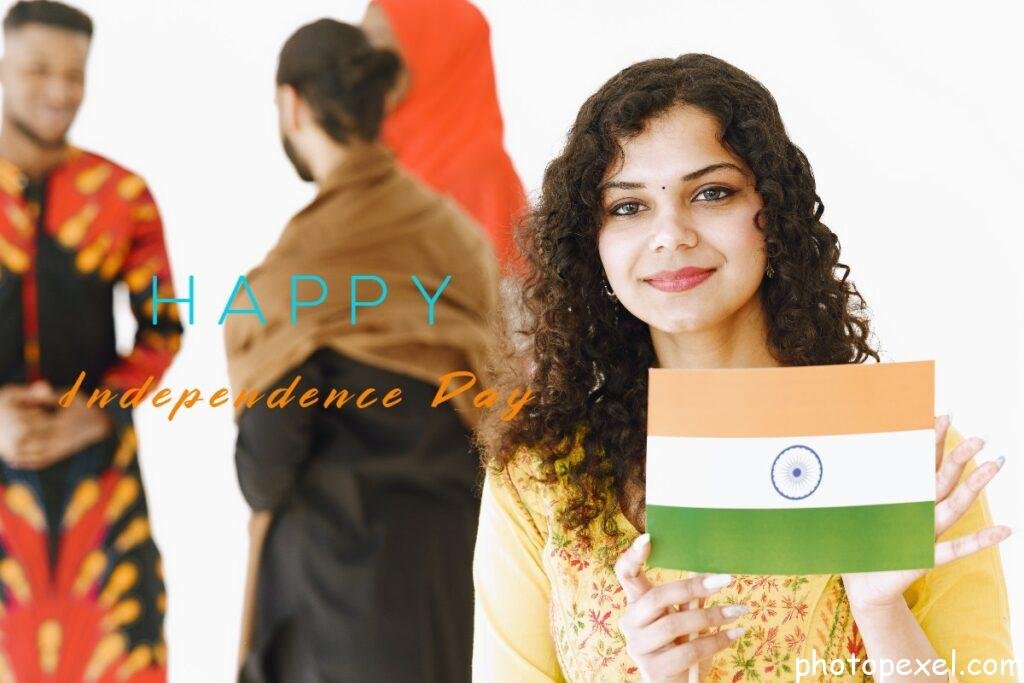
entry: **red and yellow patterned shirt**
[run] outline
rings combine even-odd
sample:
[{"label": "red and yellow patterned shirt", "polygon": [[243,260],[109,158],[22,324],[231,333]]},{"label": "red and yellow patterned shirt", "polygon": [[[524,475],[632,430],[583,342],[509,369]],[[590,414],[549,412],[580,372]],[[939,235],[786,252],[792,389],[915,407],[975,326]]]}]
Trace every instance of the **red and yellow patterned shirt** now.
[{"label": "red and yellow patterned shirt", "polygon": [[[162,634],[166,601],[159,552],[151,534],[130,409],[107,408],[115,426],[111,435],[41,470],[17,469],[0,460],[0,681],[76,681],[156,683],[166,680],[166,649]],[[10,163],[0,159],[0,346],[0,386],[45,380],[58,389],[72,384],[84,370],[83,392],[99,387],[122,389],[141,385],[150,375],[159,380],[179,347],[182,330],[175,304],[159,304],[157,324],[152,323],[154,278],[160,299],[174,297],[160,216],[143,179],[97,154],[69,148],[63,161],[33,182]],[[117,353],[114,318],[114,288],[124,282],[137,328],[133,350],[122,357]]]}]

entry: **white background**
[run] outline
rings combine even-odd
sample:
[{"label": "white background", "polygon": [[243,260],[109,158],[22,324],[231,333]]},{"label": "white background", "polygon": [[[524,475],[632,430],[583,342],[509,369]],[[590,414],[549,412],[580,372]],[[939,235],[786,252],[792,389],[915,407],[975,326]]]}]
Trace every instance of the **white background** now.
[{"label": "white background", "polygon": [[[1024,243],[1024,137],[1021,133],[1021,16],[1010,16],[1010,3],[973,2],[957,10],[917,4],[915,9],[892,3],[833,3],[507,2],[480,0],[489,21],[510,153],[530,192],[538,189],[544,165],[557,152],[580,103],[618,69],[640,59],[704,50],[728,60],[758,77],[774,93],[791,135],[812,161],[826,209],[825,220],[842,239],[844,259],[874,312],[875,327],[888,360],[937,359],[937,412],[952,408],[961,431],[990,437],[982,459],[1006,455],[1006,467],[989,489],[993,517],[1019,530],[1001,549],[1010,587],[1016,654],[1024,658],[1024,530],[1020,493],[1024,487],[1024,317],[1020,251]],[[187,274],[196,275],[197,320],[165,382],[170,387],[220,387],[227,382],[217,317],[236,277],[263,256],[290,215],[311,197],[280,151],[272,96],[277,51],[292,29],[322,15],[357,22],[365,2],[291,2],[90,0],[81,4],[97,22],[86,100],[72,138],[137,170],[149,180],[163,212],[179,292],[184,292]],[[142,461],[155,535],[163,552],[170,604],[167,624],[172,676],[175,681],[228,681],[233,675],[244,567],[247,511],[238,490],[232,457],[234,430],[228,409],[193,409],[167,424],[164,411],[139,413]]]}]

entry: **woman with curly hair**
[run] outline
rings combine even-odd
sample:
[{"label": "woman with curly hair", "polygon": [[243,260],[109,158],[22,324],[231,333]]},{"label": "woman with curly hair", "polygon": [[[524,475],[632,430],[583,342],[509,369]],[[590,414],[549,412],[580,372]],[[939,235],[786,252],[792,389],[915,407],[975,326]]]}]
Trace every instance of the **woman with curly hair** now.
[{"label": "woman with curly hair", "polygon": [[[530,370],[524,378],[511,362],[503,380],[508,387],[527,385],[536,397],[514,421],[494,419],[479,432],[488,464],[474,568],[477,593],[474,668],[476,680],[681,680],[695,666],[704,681],[795,680],[798,658],[828,660],[830,680],[864,680],[857,659],[929,661],[941,672],[941,660],[1010,656],[1007,598],[997,545],[1010,529],[992,525],[982,489],[999,471],[1003,459],[972,465],[983,440],[958,436],[945,415],[936,419],[936,568],[929,570],[805,576],[707,576],[643,567],[651,546],[643,515],[647,376],[649,368],[742,368],[878,362],[865,303],[841,262],[838,237],[821,222],[823,211],[810,165],[787,135],[772,95],[750,75],[712,56],[691,54],[636,63],[613,77],[582,106],[562,153],[546,169],[540,201],[519,237],[532,269],[523,294],[531,322]],[[885,680],[931,680],[912,667],[910,676]],[[832,660],[845,659],[846,673],[837,677]],[[959,680],[952,672],[934,680]]]}]

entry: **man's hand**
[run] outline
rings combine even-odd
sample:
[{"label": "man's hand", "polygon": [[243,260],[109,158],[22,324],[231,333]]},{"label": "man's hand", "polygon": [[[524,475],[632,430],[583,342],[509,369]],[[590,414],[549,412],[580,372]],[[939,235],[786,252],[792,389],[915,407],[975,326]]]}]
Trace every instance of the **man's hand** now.
[{"label": "man's hand", "polygon": [[41,437],[45,434],[51,423],[48,406],[52,395],[52,389],[45,383],[38,382],[30,386],[20,385],[6,385],[0,388],[0,459],[13,467],[19,467],[17,463],[34,459],[39,453],[42,447]]},{"label": "man's hand", "polygon": [[84,401],[78,399],[67,409],[57,405],[58,396],[50,385],[44,382],[37,382],[29,386],[10,385],[0,388],[0,457],[11,467],[21,469],[43,469],[106,437],[113,428],[108,416],[100,409],[87,407]]}]

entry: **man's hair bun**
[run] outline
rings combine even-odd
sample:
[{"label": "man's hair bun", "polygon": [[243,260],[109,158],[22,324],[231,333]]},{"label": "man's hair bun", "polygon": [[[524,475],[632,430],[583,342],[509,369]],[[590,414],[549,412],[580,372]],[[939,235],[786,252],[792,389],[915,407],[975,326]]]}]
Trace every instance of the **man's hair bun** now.
[{"label": "man's hair bun", "polygon": [[396,53],[388,49],[374,47],[360,28],[330,19],[321,19],[298,29],[285,43],[279,59],[277,83],[292,85],[315,111],[319,122],[326,132],[340,142],[347,143],[352,133],[369,142],[378,138],[383,116],[385,96],[394,87],[402,68],[402,62]]}]

